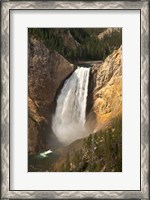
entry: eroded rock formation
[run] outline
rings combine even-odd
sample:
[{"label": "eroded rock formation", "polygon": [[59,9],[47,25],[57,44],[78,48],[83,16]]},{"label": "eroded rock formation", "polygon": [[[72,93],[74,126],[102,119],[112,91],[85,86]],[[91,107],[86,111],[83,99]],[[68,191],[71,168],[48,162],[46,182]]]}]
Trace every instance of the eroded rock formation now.
[{"label": "eroded rock formation", "polygon": [[98,35],[98,39],[101,40],[107,35],[110,35],[115,32],[120,32],[121,30],[121,28],[107,28],[107,29]]},{"label": "eroded rock formation", "polygon": [[40,41],[39,41],[34,38],[30,38],[29,43],[29,58],[28,81],[28,113],[29,117],[28,124],[28,151],[33,153],[39,151],[43,149],[50,148],[51,144],[50,141],[50,137],[53,137],[50,128],[50,116],[51,118],[50,112],[54,109],[53,102],[58,89],[62,83],[66,78],[74,69],[74,65],[69,63],[66,59],[56,52],[53,52],[46,48],[44,44]]},{"label": "eroded rock formation", "polygon": [[114,51],[110,56],[108,56],[102,64],[93,66],[93,71],[95,79],[95,86],[93,94],[93,99],[94,103],[93,105],[93,109],[96,114],[97,122],[98,124],[96,129],[100,128],[106,124],[112,119],[118,115],[121,114],[122,110],[122,51],[121,46],[119,49]]}]

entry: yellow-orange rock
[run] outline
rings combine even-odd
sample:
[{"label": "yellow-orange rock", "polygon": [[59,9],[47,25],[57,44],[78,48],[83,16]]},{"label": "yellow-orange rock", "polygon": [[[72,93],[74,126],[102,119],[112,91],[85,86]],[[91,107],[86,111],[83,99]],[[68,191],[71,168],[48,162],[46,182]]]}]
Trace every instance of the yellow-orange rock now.
[{"label": "yellow-orange rock", "polygon": [[96,76],[94,94],[94,102],[93,109],[96,114],[97,118],[97,122],[98,124],[96,129],[99,129],[106,124],[112,119],[118,115],[121,114],[122,110],[122,48],[120,47],[119,49],[114,51],[111,55],[106,58],[104,62],[100,65],[95,67],[97,71]]}]

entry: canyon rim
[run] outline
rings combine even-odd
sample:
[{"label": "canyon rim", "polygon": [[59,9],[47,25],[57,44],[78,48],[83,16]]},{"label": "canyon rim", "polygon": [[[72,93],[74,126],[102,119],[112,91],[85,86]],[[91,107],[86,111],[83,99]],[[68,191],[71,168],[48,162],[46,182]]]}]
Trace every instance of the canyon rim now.
[{"label": "canyon rim", "polygon": [[29,28],[28,31],[28,171],[31,172],[122,172],[122,28],[106,28]]}]

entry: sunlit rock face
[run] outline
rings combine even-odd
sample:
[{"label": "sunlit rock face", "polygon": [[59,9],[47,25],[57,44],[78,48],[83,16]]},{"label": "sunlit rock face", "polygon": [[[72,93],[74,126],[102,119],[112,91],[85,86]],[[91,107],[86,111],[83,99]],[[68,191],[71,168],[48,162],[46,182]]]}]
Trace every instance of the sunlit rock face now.
[{"label": "sunlit rock face", "polygon": [[98,33],[98,38],[99,40],[103,40],[104,37],[108,35],[110,36],[111,35],[115,32],[120,32],[121,30],[121,28],[107,28],[107,29],[99,34]]},{"label": "sunlit rock face", "polygon": [[122,48],[120,47],[119,49],[114,51],[111,55],[109,55],[101,65],[97,65],[93,66],[93,71],[95,75],[95,86],[93,94],[94,103],[93,105],[93,109],[96,114],[97,120],[98,126],[97,124],[97,129],[101,128],[103,125],[108,123],[109,121],[122,112]]},{"label": "sunlit rock face", "polygon": [[[28,78],[28,122],[28,142],[29,146],[28,151],[32,153],[35,152],[42,151],[47,149],[51,149],[51,145],[55,145],[55,135],[52,134],[51,111],[56,108],[56,94],[59,94],[61,86],[69,75],[75,70],[74,66],[58,53],[54,51],[50,51],[42,42],[32,37],[29,40],[29,44],[28,51],[29,55]],[[113,118],[117,115],[122,112],[122,49],[120,48],[112,53],[112,54],[108,56],[102,64],[94,64],[91,68],[91,73],[89,81],[89,88],[88,88],[90,95],[88,93],[88,103],[89,111],[92,107],[92,112],[88,111],[91,114],[87,116],[90,125],[93,120],[92,129],[89,130],[98,129],[105,124],[106,124]],[[93,113],[96,114],[97,125],[95,129],[95,123]],[[53,144],[50,143],[53,139]]]},{"label": "sunlit rock face", "polygon": [[53,102],[56,95],[58,89],[67,76],[74,71],[74,66],[70,63],[63,57],[59,53],[50,51],[42,42],[34,38],[29,39],[28,55],[29,59],[28,66],[28,109],[29,113],[28,128],[28,142],[29,146],[28,151],[31,152],[35,152],[51,147],[50,140],[50,134],[51,136],[50,129],[51,117],[50,113],[53,108]]}]

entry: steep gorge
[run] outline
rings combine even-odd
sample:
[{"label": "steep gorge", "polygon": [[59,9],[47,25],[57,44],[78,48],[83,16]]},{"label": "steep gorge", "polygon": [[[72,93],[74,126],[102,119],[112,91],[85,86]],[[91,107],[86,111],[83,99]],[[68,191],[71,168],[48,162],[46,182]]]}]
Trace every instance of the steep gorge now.
[{"label": "steep gorge", "polygon": [[[52,167],[51,169],[54,171],[68,171],[72,172],[77,171],[122,171],[122,160],[121,158],[122,146],[122,94],[122,49],[120,46],[120,48],[107,57],[103,63],[99,64],[93,64],[91,68],[91,72],[89,84],[88,106],[87,113],[87,119],[86,126],[89,128],[91,135],[85,136],[81,139],[76,140],[67,146],[58,149],[57,151],[58,155],[61,155]],[[106,151],[106,147],[108,148]]]},{"label": "steep gorge", "polygon": [[[76,68],[73,64],[69,63],[66,59],[52,48],[47,48],[45,44],[40,40],[34,37],[29,37],[29,69],[28,78],[29,82],[28,99],[28,109],[29,113],[28,128],[28,149],[29,153],[35,153],[47,150],[57,146],[58,141],[54,133],[53,135],[51,120],[52,122],[52,115],[56,108],[56,100],[64,82],[72,73]],[[122,65],[121,61],[122,55],[122,51],[120,47],[118,50],[113,51],[113,53],[106,58],[103,63],[97,64],[95,63],[91,64],[90,78],[89,79],[87,106],[87,121],[86,125],[90,128],[91,133],[102,129],[108,125],[115,117],[121,114],[122,110]],[[80,45],[73,37],[69,35],[70,39],[67,38],[69,33],[65,33],[63,30],[63,35],[61,32],[61,36],[64,42],[66,49],[68,44],[70,49],[71,47],[76,49]],[[72,145],[81,148],[77,141]],[[71,143],[68,147],[71,148]],[[66,148],[67,153],[69,149]],[[60,29],[58,33],[60,35]]]}]

